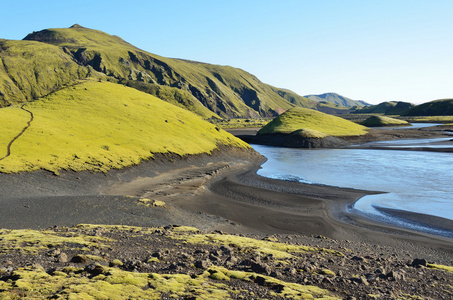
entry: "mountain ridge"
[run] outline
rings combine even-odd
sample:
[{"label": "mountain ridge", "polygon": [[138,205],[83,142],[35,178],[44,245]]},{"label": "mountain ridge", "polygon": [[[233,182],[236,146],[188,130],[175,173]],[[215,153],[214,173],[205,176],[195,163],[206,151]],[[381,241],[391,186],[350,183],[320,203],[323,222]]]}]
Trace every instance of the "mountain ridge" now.
[{"label": "mountain ridge", "polygon": [[[15,58],[26,61],[28,72],[14,67],[14,63],[9,64],[7,68],[0,68],[0,106],[29,101],[46,95],[76,80],[92,77],[127,85],[152,94],[164,91],[168,94],[178,94],[180,101],[173,99],[173,103],[178,103],[201,115],[205,118],[215,117],[220,118],[250,118],[275,116],[295,106],[313,107],[313,102],[299,95],[294,103],[279,95],[275,88],[263,83],[255,76],[243,70],[231,67],[164,57],[139,49],[119,37],[75,24],[69,28],[46,29],[28,34],[22,41],[8,42],[14,44]],[[29,48],[30,55],[24,58],[19,54],[25,44],[40,43],[38,48],[43,48],[41,61],[46,65],[41,65],[33,59],[39,55]],[[42,75],[55,71],[66,70],[68,78],[62,79]],[[48,53],[52,53],[53,59],[64,58],[64,66],[58,65],[52,68],[56,63],[50,57],[44,57]],[[2,50],[0,56],[1,61],[10,60],[10,54]],[[38,82],[34,77],[46,78],[45,82]],[[18,98],[15,94],[24,94]]]},{"label": "mountain ridge", "polygon": [[309,95],[305,95],[304,97],[311,100],[318,102],[327,102],[346,107],[355,107],[353,106],[361,107],[370,105],[370,104],[362,100],[353,100],[333,92],[328,92],[330,93],[326,93],[315,95],[316,94]]}]

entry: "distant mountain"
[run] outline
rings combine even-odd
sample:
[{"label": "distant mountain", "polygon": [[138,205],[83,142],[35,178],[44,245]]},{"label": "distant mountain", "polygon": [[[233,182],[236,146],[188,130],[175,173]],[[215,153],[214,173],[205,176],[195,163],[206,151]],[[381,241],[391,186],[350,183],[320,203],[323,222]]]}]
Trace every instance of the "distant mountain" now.
[{"label": "distant mountain", "polygon": [[0,40],[0,95],[0,108],[16,103],[20,103],[40,98],[85,78],[95,78],[125,85],[156,96],[167,101],[190,110],[206,118],[216,117],[229,118],[275,116],[295,106],[315,108],[317,104],[294,93],[269,86],[251,74],[237,68],[163,57],[141,50],[118,37],[96,30],[85,28],[79,25],[75,25],[70,28],[48,29],[31,33],[22,41]]},{"label": "distant mountain", "polygon": [[405,115],[410,116],[444,116],[448,115],[449,116],[453,115],[453,99],[442,99],[440,100],[436,100],[418,105],[410,109]]},{"label": "distant mountain", "polygon": [[327,102],[346,107],[353,107],[355,106],[360,107],[369,106],[370,104],[364,101],[360,100],[353,100],[349,98],[340,95],[336,93],[323,93],[325,94],[315,95],[308,95],[304,96],[305,98],[318,102]]},{"label": "distant mountain", "polygon": [[409,110],[415,106],[414,104],[406,102],[396,101],[392,101],[388,102],[383,102],[377,105],[367,106],[368,107],[359,108],[352,113],[367,114],[374,114],[397,115],[402,115],[406,114]]}]

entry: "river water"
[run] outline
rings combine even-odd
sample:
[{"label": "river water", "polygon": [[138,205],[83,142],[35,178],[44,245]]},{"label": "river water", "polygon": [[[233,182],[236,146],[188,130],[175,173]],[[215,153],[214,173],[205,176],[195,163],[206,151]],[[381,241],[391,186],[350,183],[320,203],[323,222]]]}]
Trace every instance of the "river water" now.
[{"label": "river water", "polygon": [[[270,178],[361,189],[387,192],[383,194],[366,196],[358,200],[351,209],[355,212],[362,214],[374,219],[418,230],[449,236],[453,236],[453,229],[446,232],[438,232],[434,229],[414,223],[410,224],[397,219],[375,208],[381,207],[425,214],[453,220],[453,169],[453,155],[449,153],[418,151],[351,149],[323,149],[311,150],[252,145],[253,148],[268,159],[258,172],[259,175]],[[427,140],[416,140],[417,143],[430,142]]]}]

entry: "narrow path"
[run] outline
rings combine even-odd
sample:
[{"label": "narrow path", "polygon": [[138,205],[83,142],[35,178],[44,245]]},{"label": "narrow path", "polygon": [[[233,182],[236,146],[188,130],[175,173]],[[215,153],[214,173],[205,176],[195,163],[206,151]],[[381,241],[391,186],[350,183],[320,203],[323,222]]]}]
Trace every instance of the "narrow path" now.
[{"label": "narrow path", "polygon": [[31,122],[34,120],[34,116],[32,112],[24,108],[24,106],[27,104],[23,104],[21,107],[21,109],[29,113],[30,115],[30,119],[27,123],[27,125],[23,128],[21,132],[12,139],[7,146],[7,153],[4,157],[0,158],[0,161],[10,156],[11,152],[11,147],[14,142],[22,135],[23,135],[26,130],[31,126]]}]

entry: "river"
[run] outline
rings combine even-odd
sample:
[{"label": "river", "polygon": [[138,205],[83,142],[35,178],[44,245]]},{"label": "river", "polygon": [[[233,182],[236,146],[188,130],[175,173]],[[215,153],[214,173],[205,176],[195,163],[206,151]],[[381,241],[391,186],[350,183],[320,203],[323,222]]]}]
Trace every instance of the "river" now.
[{"label": "river", "polygon": [[[358,200],[350,210],[377,220],[432,233],[453,237],[453,229],[446,232],[438,232],[434,229],[412,222],[410,224],[383,212],[380,207],[400,210],[430,215],[447,219],[453,221],[453,172],[451,168],[453,164],[453,155],[450,153],[419,151],[355,149],[324,149],[310,150],[285,148],[257,145],[251,146],[268,159],[258,172],[259,175],[270,178],[361,189],[373,191],[382,191],[384,194],[366,196]],[[413,142],[427,144],[430,140],[417,140]],[[396,142],[389,142],[390,146]]]}]

